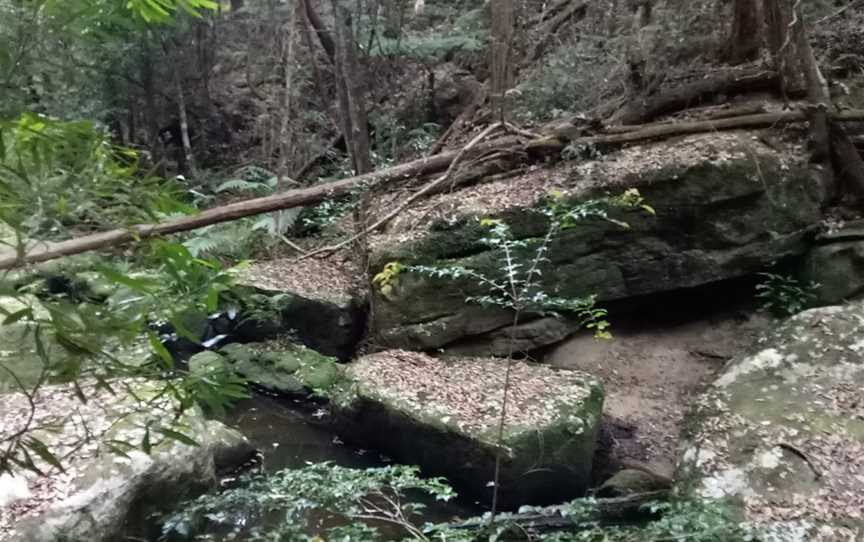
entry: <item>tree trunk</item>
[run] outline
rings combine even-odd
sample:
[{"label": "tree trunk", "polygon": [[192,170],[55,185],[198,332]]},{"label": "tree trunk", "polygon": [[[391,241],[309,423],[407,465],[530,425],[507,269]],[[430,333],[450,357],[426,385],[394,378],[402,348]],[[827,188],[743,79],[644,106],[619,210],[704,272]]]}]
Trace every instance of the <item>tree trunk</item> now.
[{"label": "tree trunk", "polygon": [[490,93],[490,104],[493,113],[501,123],[505,120],[506,106],[506,92],[511,87],[513,72],[513,63],[511,59],[515,29],[514,9],[513,0],[490,0],[491,18],[490,70],[491,74]]},{"label": "tree trunk", "polygon": [[244,6],[245,0],[230,0],[230,3],[231,11],[234,12],[243,8]]},{"label": "tree trunk", "polygon": [[776,69],[780,75],[781,91],[785,97],[791,94],[806,92],[807,86],[804,72],[801,66],[801,60],[804,56],[800,48],[804,31],[803,22],[797,16],[794,9],[794,0],[765,0],[764,4],[768,46]]},{"label": "tree trunk", "polygon": [[731,64],[739,64],[753,60],[758,57],[762,42],[762,36],[761,32],[762,26],[761,0],[735,0],[732,25],[729,39],[725,50],[722,55],[725,60]]},{"label": "tree trunk", "polygon": [[190,136],[189,135],[189,127],[186,104],[185,98],[179,71],[176,62],[172,62],[172,67],[175,92],[175,96],[177,103],[182,147],[183,165],[180,169],[182,173],[187,173],[193,176],[197,174]]},{"label": "tree trunk", "polygon": [[356,174],[366,173],[372,170],[368,129],[368,122],[365,107],[365,95],[362,78],[358,71],[358,62],[356,54],[353,29],[347,9],[341,6],[340,0],[333,0],[333,4],[336,32],[336,56],[337,86],[341,88],[339,101],[343,127],[345,131],[346,141]]},{"label": "tree trunk", "polygon": [[321,44],[331,63],[335,63],[335,46],[334,41],[324,25],[317,12],[311,5],[310,0],[299,0],[303,3],[304,12],[309,23],[315,31]]},{"label": "tree trunk", "polygon": [[292,146],[290,142],[288,127],[292,112],[293,77],[295,62],[295,51],[296,7],[291,10],[284,37],[283,58],[284,82],[279,134],[279,159],[277,173],[279,184],[286,175],[289,150]]}]

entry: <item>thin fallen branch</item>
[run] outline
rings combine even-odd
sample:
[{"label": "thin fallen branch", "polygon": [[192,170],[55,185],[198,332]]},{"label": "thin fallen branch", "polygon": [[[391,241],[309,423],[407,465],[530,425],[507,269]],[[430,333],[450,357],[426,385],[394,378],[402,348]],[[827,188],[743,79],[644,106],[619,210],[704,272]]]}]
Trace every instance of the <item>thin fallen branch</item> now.
[{"label": "thin fallen branch", "polygon": [[334,245],[321,248],[303,255],[298,259],[303,259],[326,253],[332,253],[352,243],[361,237],[371,233],[394,218],[416,201],[438,188],[451,179],[452,175],[467,153],[497,130],[504,127],[504,123],[495,123],[486,128],[459,151],[444,174],[430,183],[407,199],[384,217],[362,231],[349,238]]}]

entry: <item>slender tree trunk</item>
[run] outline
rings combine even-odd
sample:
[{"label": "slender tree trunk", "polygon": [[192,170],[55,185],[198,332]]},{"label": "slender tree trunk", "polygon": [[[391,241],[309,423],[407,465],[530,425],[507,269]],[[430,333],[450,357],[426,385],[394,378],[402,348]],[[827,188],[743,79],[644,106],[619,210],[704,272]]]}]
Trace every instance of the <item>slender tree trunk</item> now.
[{"label": "slender tree trunk", "polygon": [[804,72],[801,68],[801,59],[805,57],[800,47],[804,30],[803,23],[796,15],[794,7],[796,0],[765,0],[764,4],[768,46],[775,66],[780,75],[781,91],[785,97],[791,94],[806,92],[807,86]]},{"label": "slender tree trunk", "polygon": [[640,94],[645,90],[647,77],[646,70],[648,56],[647,45],[644,38],[644,28],[650,24],[652,19],[652,0],[638,0],[633,15],[632,33],[627,48],[626,57],[629,87],[631,94],[636,95]]},{"label": "slender tree trunk", "polygon": [[491,0],[490,4],[491,14],[491,44],[490,59],[491,71],[490,100],[493,113],[501,123],[505,120],[506,104],[506,93],[511,87],[513,73],[512,48],[515,31],[514,4],[513,0]]},{"label": "slender tree trunk", "polygon": [[327,30],[315,9],[311,5],[310,0],[301,0],[306,17],[312,27],[315,31],[321,44],[331,63],[335,63],[335,51],[336,47],[333,39]]},{"label": "slender tree trunk", "polygon": [[175,96],[177,102],[182,148],[182,153],[184,165],[181,169],[182,173],[187,173],[194,176],[197,172],[195,161],[190,138],[186,102],[179,70],[177,62],[170,60],[173,77]]},{"label": "slender tree trunk", "polygon": [[[356,174],[361,175],[372,171],[368,125],[362,76],[358,69],[358,59],[356,53],[353,29],[348,9],[341,5],[341,0],[332,0],[336,41],[336,55],[337,85],[340,89],[340,108],[346,143]],[[367,275],[369,274],[368,257],[368,242],[365,232],[367,228],[367,212],[369,204],[369,194],[364,192],[354,208],[353,215],[355,234],[360,236],[354,248],[358,267]],[[370,309],[370,315],[374,314],[374,310]]]},{"label": "slender tree trunk", "polygon": [[757,59],[762,43],[762,13],[761,0],[734,0],[734,10],[731,31],[726,48],[722,55],[726,61],[732,64],[738,64]]},{"label": "slender tree trunk", "polygon": [[297,6],[295,5],[291,10],[286,30],[284,34],[283,59],[284,81],[279,134],[279,159],[277,173],[281,190],[281,182],[287,173],[289,151],[292,147],[288,127],[292,112],[293,78],[295,62],[295,35]]},{"label": "slender tree trunk", "polygon": [[333,0],[333,5],[337,38],[336,47],[337,85],[342,87],[340,105],[344,119],[342,124],[348,131],[345,135],[356,173],[363,174],[372,170],[368,129],[368,123],[365,106],[365,94],[362,77],[359,72],[353,31],[350,16],[339,0]]}]

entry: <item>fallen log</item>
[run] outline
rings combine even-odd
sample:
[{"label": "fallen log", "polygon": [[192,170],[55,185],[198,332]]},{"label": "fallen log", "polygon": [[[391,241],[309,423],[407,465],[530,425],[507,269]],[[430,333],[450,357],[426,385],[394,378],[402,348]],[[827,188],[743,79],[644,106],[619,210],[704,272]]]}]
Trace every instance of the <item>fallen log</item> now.
[{"label": "fallen log", "polygon": [[594,499],[594,511],[589,515],[576,518],[568,517],[564,506],[555,506],[531,512],[507,514],[501,514],[491,522],[485,517],[448,525],[452,528],[470,530],[479,530],[489,528],[512,526],[515,534],[524,535],[558,530],[575,529],[585,525],[601,522],[609,524],[625,522],[631,524],[634,519],[646,516],[645,504],[664,500],[669,497],[669,490],[658,490],[619,497]]},{"label": "fallen log", "polygon": [[[790,111],[786,112],[757,114],[723,119],[648,125],[644,128],[616,134],[605,134],[578,138],[582,133],[583,127],[565,126],[557,130],[554,136],[572,143],[589,144],[622,144],[699,133],[738,129],[752,129],[779,126],[785,124],[808,121],[808,117],[804,111]],[[839,122],[864,121],[864,110],[847,110],[830,116],[832,121]]]},{"label": "fallen log", "polygon": [[[383,170],[310,187],[290,190],[274,195],[241,201],[210,209],[193,216],[187,216],[154,224],[143,224],[102,232],[55,243],[46,243],[31,249],[22,255],[12,251],[0,252],[0,270],[8,269],[117,245],[148,238],[197,229],[210,225],[274,211],[319,203],[327,198],[343,196],[355,189],[364,186],[369,188],[390,182],[432,174],[445,170],[461,151],[452,151],[410,162]],[[478,153],[500,145],[511,146],[516,142],[515,138],[510,137],[477,146]]]},{"label": "fallen log", "polygon": [[[10,251],[0,253],[0,271],[71,255],[118,245],[147,238],[181,232],[264,213],[318,203],[327,198],[343,196],[360,187],[372,189],[394,182],[434,174],[448,169],[457,157],[469,158],[461,149],[417,160],[375,172],[309,187],[290,190],[270,196],[245,200],[207,210],[193,216],[179,218],[155,224],[136,225],[34,247],[22,254]],[[766,128],[790,123],[807,121],[807,113],[800,111],[777,112],[723,119],[655,125],[625,133],[584,136],[585,127],[571,125],[557,128],[547,135],[522,143],[517,136],[506,136],[479,144],[469,153],[473,156],[496,150],[511,152],[518,150],[535,160],[559,152],[568,144],[618,145],[690,134],[736,129]],[[864,122],[864,110],[846,110],[829,116],[833,122]]]},{"label": "fallen log", "polygon": [[630,101],[624,109],[613,115],[613,122],[621,124],[641,124],[663,115],[677,112],[702,103],[720,94],[730,95],[759,90],[769,90],[778,86],[779,78],[776,72],[761,70],[748,70],[718,75],[699,80],[679,87],[664,91],[656,95]]}]

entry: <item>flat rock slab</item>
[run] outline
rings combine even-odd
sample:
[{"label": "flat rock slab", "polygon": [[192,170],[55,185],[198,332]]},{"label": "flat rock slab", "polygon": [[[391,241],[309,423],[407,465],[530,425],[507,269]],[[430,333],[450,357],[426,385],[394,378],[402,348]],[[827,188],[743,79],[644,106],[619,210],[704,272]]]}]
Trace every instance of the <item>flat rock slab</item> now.
[{"label": "flat rock slab", "polygon": [[760,340],[758,352],[734,358],[694,409],[691,434],[680,462],[683,488],[692,487],[699,496],[709,498],[732,498],[739,503],[746,518],[760,529],[774,534],[772,540],[859,540],[864,534],[864,303],[812,309],[790,318]]},{"label": "flat rock slab", "polygon": [[[400,462],[420,465],[426,475],[445,475],[458,490],[478,499],[489,499],[491,492],[507,361],[491,358],[437,359],[421,353],[393,350],[363,357],[346,368],[348,379],[333,401],[338,421],[344,433],[374,445]],[[603,394],[598,380],[585,373],[514,361],[511,368],[510,387],[503,441],[504,453],[501,468],[500,503],[509,508],[528,503],[537,504],[554,503],[583,494],[588,487],[602,408]]]},{"label": "flat rock slab", "polygon": [[363,301],[357,294],[358,290],[357,279],[363,274],[350,272],[343,266],[311,258],[304,260],[278,260],[255,263],[243,271],[239,278],[240,287],[236,289],[245,300],[254,303],[263,302],[279,309],[270,321],[257,321],[243,327],[240,332],[244,341],[260,341],[270,339],[280,334],[290,333],[307,346],[329,356],[334,356],[345,362],[352,357],[366,325],[366,314]]},{"label": "flat rock slab", "polygon": [[[65,542],[111,542],[132,537],[143,539],[153,536],[151,514],[161,512],[216,485],[216,468],[238,465],[217,465],[222,458],[233,458],[242,463],[255,451],[242,435],[218,422],[206,420],[198,408],[188,409],[174,425],[167,425],[177,404],[165,397],[157,398],[159,386],[153,382],[139,381],[111,382],[116,395],[90,382],[80,382],[88,402],[80,402],[72,385],[43,386],[36,395],[37,408],[31,427],[42,427],[29,434],[42,441],[61,462],[63,472],[31,453],[35,464],[45,475],[19,469],[14,474],[0,479],[0,541]],[[0,440],[20,429],[29,416],[30,408],[26,397],[19,393],[0,394]],[[197,442],[197,447],[165,436],[159,429],[175,430]],[[148,455],[140,447],[149,424],[152,449]],[[132,399],[131,390],[140,399],[146,403]]]}]

